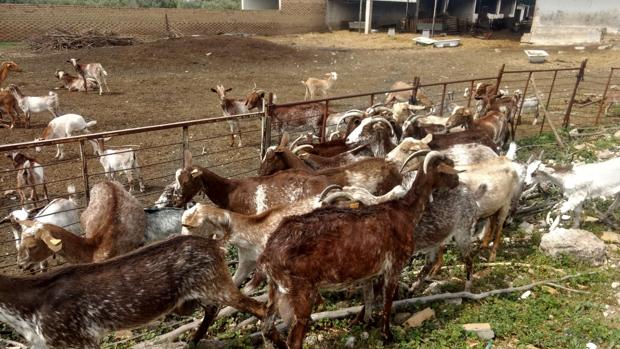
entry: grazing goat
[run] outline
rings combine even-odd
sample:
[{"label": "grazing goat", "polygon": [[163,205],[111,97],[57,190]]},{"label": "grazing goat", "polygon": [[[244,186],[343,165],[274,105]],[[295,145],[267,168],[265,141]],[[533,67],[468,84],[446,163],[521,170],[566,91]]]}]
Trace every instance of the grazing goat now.
[{"label": "grazing goat", "polygon": [[[216,88],[211,88],[211,91],[217,94],[220,100],[220,106],[225,116],[232,116],[240,114],[245,114],[249,112],[249,109],[245,100],[241,99],[234,99],[226,96],[226,93],[232,90],[232,88],[225,89],[223,85],[217,85]],[[229,125],[231,134],[230,146],[233,147],[235,143],[235,137],[239,137],[238,147],[242,147],[242,140],[239,123],[239,119],[231,119],[227,121]]]},{"label": "grazing goat", "polygon": [[[392,302],[401,271],[415,250],[414,233],[434,189],[444,187],[453,188],[458,185],[458,176],[450,161],[435,152],[426,157],[423,169],[417,176],[411,188],[403,198],[377,205],[361,207],[357,209],[322,208],[304,215],[286,218],[271,236],[258,262],[258,268],[268,276],[269,284],[268,312],[264,323],[263,334],[281,348],[300,349],[310,320],[310,315],[320,289],[344,286],[361,282],[365,285],[365,299],[372,299],[371,293],[373,278],[383,276],[383,297],[384,301],[382,334],[387,340],[392,339],[389,324]],[[280,338],[274,325],[276,309],[280,304],[280,314],[291,327],[286,345]]]},{"label": "grazing goat", "polygon": [[48,96],[38,97],[24,96],[20,89],[15,85],[11,84],[8,89],[16,100],[20,108],[25,115],[26,119],[26,128],[30,128],[30,114],[41,112],[46,110],[50,112],[54,117],[58,117],[57,111],[59,107],[58,95],[54,92],[50,91]]},{"label": "grazing goat", "polygon": [[[93,121],[86,122],[82,116],[75,114],[64,114],[50,121],[39,137],[35,141],[45,140],[68,137],[80,134],[81,133],[90,133],[89,127],[94,126],[97,122],[93,120]],[[57,151],[54,158],[60,160],[64,159],[64,144],[57,144]],[[35,149],[37,152],[41,152],[41,148],[37,146]]]},{"label": "grazing goat", "polygon": [[70,91],[87,91],[88,88],[93,89],[100,87],[97,82],[91,78],[86,78],[86,88],[83,79],[74,76],[61,70],[56,70],[55,77],[61,81],[62,86],[54,88],[56,89],[65,88]]},{"label": "grazing goat", "polygon": [[26,191],[30,191],[29,200],[36,206],[38,200],[38,196],[36,190],[36,186],[41,185],[43,189],[45,200],[48,200],[48,196],[47,185],[43,166],[34,158],[19,152],[14,152],[5,155],[12,160],[14,167],[17,171],[17,189],[20,199],[20,203],[23,207],[27,198]]},{"label": "grazing goat", "polygon": [[301,81],[305,88],[305,95],[304,100],[313,99],[318,96],[327,96],[327,91],[332,88],[333,84],[337,80],[338,76],[336,72],[332,72],[324,75],[328,76],[328,79],[319,79],[310,77],[305,81]]},{"label": "grazing goat", "polygon": [[[13,95],[7,90],[0,89],[0,117],[7,113],[11,119],[10,127],[12,130],[15,126],[15,124],[18,119],[19,115],[18,105],[17,101]],[[0,126],[3,127],[7,127],[3,122]],[[0,121],[5,122],[1,120]]]},{"label": "grazing goat", "polygon": [[558,226],[561,216],[571,211],[574,211],[573,223],[573,228],[578,228],[580,224],[580,217],[584,201],[589,198],[606,197],[614,197],[614,202],[611,204],[606,213],[602,218],[606,221],[620,203],[620,169],[620,158],[614,158],[603,162],[586,164],[571,166],[561,169],[543,165],[539,160],[535,160],[531,166],[536,170],[531,174],[531,178],[526,178],[526,184],[530,184],[534,181],[545,181],[553,183],[559,186],[562,191],[565,201],[559,206],[559,213],[555,220],[551,223],[551,230]]},{"label": "grazing goat", "polygon": [[220,304],[228,305],[261,318],[265,316],[265,305],[242,295],[232,282],[220,245],[215,241],[195,236],[179,236],[104,262],[69,266],[33,277],[18,277],[0,276],[0,320],[12,327],[35,348],[99,348],[99,343],[104,333],[143,326],[170,312],[176,307],[188,301],[197,300],[205,309],[205,316],[192,341],[194,345],[204,336]]},{"label": "grazing goat", "polygon": [[386,94],[386,98],[384,104],[387,105],[394,102],[408,102],[411,104],[423,105],[427,108],[431,108],[433,105],[433,103],[429,97],[424,93],[422,89],[418,88],[415,99],[413,96],[413,85],[407,83],[402,81],[396,81],[390,88],[390,90],[394,90],[407,88],[412,90],[401,91],[399,92],[391,92]]},{"label": "grazing goat", "polygon": [[18,255],[19,266],[28,269],[33,263],[41,261],[56,253],[62,256],[70,263],[84,263],[101,261],[133,250],[144,244],[144,235],[146,228],[146,217],[143,209],[140,204],[135,198],[125,191],[120,183],[111,181],[105,181],[96,184],[91,190],[90,201],[88,206],[81,215],[81,224],[85,232],[85,237],[76,236],[62,228],[56,226],[31,222],[22,222],[29,227],[24,232]]},{"label": "grazing goat", "polygon": [[259,213],[278,205],[294,202],[300,199],[319,194],[328,186],[332,184],[343,186],[348,185],[354,185],[364,187],[379,195],[386,193],[402,181],[402,177],[395,166],[386,162],[382,159],[368,159],[339,168],[330,169],[314,172],[293,169],[279,172],[273,175],[261,177],[252,177],[241,179],[228,179],[218,176],[205,168],[192,165],[191,153],[186,152],[185,168],[177,170],[175,190],[178,194],[175,207],[181,207],[191,200],[198,192],[203,191],[213,203],[220,207],[236,212],[247,214]]},{"label": "grazing goat", "polygon": [[134,185],[134,177],[137,178],[140,192],[145,192],[145,186],[140,171],[140,166],[137,157],[137,151],[131,148],[111,149],[105,149],[105,141],[109,140],[109,138],[101,139],[89,140],[93,148],[94,154],[99,156],[99,160],[103,168],[107,178],[114,181],[115,173],[122,171],[128,179],[129,191],[132,194]]},{"label": "grazing goat", "polygon": [[82,79],[84,83],[84,91],[87,91],[88,87],[87,81],[89,78],[94,79],[99,87],[99,94],[102,95],[103,91],[103,85],[109,94],[110,91],[108,87],[107,82],[105,77],[108,75],[100,63],[89,63],[85,64],[77,63],[80,59],[72,58],[66,62],[71,63],[76,72]]},{"label": "grazing goat", "polygon": [[[276,106],[270,109],[270,115],[272,118],[272,129],[281,134],[286,131],[293,131],[301,128],[310,129],[315,135],[320,133],[322,118],[326,111],[324,103],[309,103],[293,106]],[[248,110],[252,110],[256,108],[260,111],[263,111],[265,92],[261,90],[255,90],[246,96],[245,104]]]},{"label": "grazing goat", "polygon": [[22,70],[15,62],[11,61],[5,61],[7,62],[2,62],[0,65],[0,87],[2,84],[6,79],[8,75],[9,71],[18,72],[22,72]]}]

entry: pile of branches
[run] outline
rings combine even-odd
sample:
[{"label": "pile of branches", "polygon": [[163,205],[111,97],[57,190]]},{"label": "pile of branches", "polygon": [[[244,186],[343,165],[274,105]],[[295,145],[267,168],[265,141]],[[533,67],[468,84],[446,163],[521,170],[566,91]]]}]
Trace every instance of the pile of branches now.
[{"label": "pile of branches", "polygon": [[28,43],[31,49],[39,51],[44,50],[71,50],[91,47],[114,46],[124,46],[133,45],[136,39],[132,37],[124,37],[112,32],[103,32],[93,29],[80,32],[74,32],[58,29],[56,29],[51,32],[29,38]]}]

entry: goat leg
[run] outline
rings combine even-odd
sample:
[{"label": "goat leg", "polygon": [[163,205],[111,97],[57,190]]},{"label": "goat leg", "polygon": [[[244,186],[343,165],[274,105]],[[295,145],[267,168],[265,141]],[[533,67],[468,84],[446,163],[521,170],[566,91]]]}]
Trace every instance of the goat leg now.
[{"label": "goat leg", "polygon": [[440,271],[443,264],[443,256],[446,250],[446,249],[445,245],[440,245],[436,253],[436,255],[434,259],[434,262],[431,269],[430,268],[429,276],[435,276]]},{"label": "goat leg", "polygon": [[205,305],[204,308],[205,314],[203,319],[201,323],[195,333],[189,344],[189,348],[196,348],[198,343],[205,335],[209,327],[217,314],[218,308],[216,305]]},{"label": "goat leg", "polygon": [[267,312],[265,317],[263,321],[262,332],[263,337],[265,342],[269,341],[278,349],[287,349],[288,347],[281,337],[275,325],[276,318],[277,314],[277,305],[279,296],[278,287],[274,282],[270,282],[269,287],[269,300],[267,304]]},{"label": "goat leg", "polygon": [[[381,333],[385,341],[389,342],[393,341],[393,336],[390,329],[390,318],[393,299],[396,290],[398,285],[399,275],[398,273],[392,273],[395,275],[385,275],[383,295],[384,296],[383,321]],[[399,267],[393,266],[393,270],[402,270]]]},{"label": "goat leg", "polygon": [[304,337],[310,323],[311,318],[310,318],[317,292],[311,285],[300,285],[297,289],[292,291],[288,297],[293,305],[294,315],[294,321],[288,336],[287,342],[290,349],[302,349]]},{"label": "goat leg", "polygon": [[361,323],[369,324],[372,320],[373,314],[373,306],[375,298],[374,295],[374,290],[373,279],[365,282],[362,288],[363,292],[364,304],[361,310],[356,317],[350,324],[351,327]]}]

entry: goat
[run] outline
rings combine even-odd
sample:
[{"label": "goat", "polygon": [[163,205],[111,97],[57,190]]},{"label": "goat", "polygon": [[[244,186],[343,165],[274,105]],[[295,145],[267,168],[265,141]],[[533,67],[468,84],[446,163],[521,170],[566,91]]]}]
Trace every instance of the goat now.
[{"label": "goat", "polygon": [[[265,248],[258,261],[258,268],[269,277],[269,303],[263,330],[264,336],[274,342],[278,348],[301,349],[313,305],[318,296],[318,290],[333,287],[339,287],[358,282],[364,282],[365,299],[371,299],[372,278],[382,275],[384,280],[383,291],[384,306],[382,334],[387,340],[392,339],[389,324],[392,302],[401,270],[408,261],[415,248],[414,232],[434,189],[444,187],[453,188],[458,185],[458,177],[450,161],[435,152],[426,157],[423,169],[417,176],[411,188],[403,198],[378,205],[361,207],[357,209],[321,208],[307,214],[285,218],[269,239]],[[281,305],[280,314],[292,326],[286,345],[280,338],[274,326],[277,305]]]},{"label": "goat", "polygon": [[154,241],[162,240],[172,235],[181,233],[182,229],[181,219],[184,212],[184,210],[176,208],[167,207],[163,208],[145,208],[144,210],[146,217],[146,225],[144,235],[144,240],[146,244]]},{"label": "goat", "polygon": [[394,148],[398,143],[398,139],[393,126],[389,121],[383,118],[375,117],[371,117],[362,120],[359,126],[356,127],[346,138],[345,143],[349,145],[354,145],[369,144],[374,155],[378,157],[382,157]]},{"label": "goat", "polygon": [[382,159],[368,159],[340,168],[323,170],[313,173],[303,170],[292,170],[282,171],[270,176],[239,179],[226,179],[216,175],[205,168],[192,165],[191,153],[185,152],[185,168],[176,171],[176,190],[177,194],[176,207],[181,207],[194,197],[198,192],[203,191],[213,203],[220,207],[236,212],[248,214],[259,213],[277,205],[293,202],[300,199],[321,193],[324,188],[332,184],[344,186],[353,184],[364,187],[380,195],[390,190],[402,181],[402,177],[396,167],[387,163]]},{"label": "goat", "polygon": [[102,95],[103,91],[103,85],[109,94],[110,91],[108,87],[107,82],[105,77],[108,75],[100,63],[89,63],[85,64],[77,63],[80,59],[72,58],[66,61],[72,65],[79,76],[81,76],[84,83],[84,89],[85,93],[88,89],[87,79],[91,78],[95,80],[99,88],[99,94]]},{"label": "goat", "polygon": [[58,95],[54,92],[50,91],[48,96],[38,97],[24,96],[20,89],[15,85],[11,84],[8,88],[9,91],[17,101],[20,108],[25,115],[26,119],[26,128],[30,128],[30,114],[41,112],[46,110],[50,112],[54,117],[58,117],[57,111],[59,106]]},{"label": "goat", "polygon": [[11,61],[5,61],[7,62],[2,62],[0,65],[0,87],[2,84],[6,79],[10,71],[17,72],[22,72],[22,70],[15,62]]},{"label": "goat", "polygon": [[51,225],[40,224],[31,222],[28,229],[24,232],[18,253],[18,266],[28,269],[32,264],[43,260],[55,253],[61,255],[70,263],[84,263],[101,261],[133,250],[144,244],[144,235],[146,228],[146,217],[143,209],[140,204],[135,198],[125,191],[120,183],[111,181],[106,181],[95,184],[91,190],[90,201],[88,206],[82,214],[80,220],[86,234],[84,237],[76,236],[62,228]]},{"label": "goat", "polygon": [[567,168],[561,169],[543,165],[539,159],[532,163],[532,167],[535,169],[529,178],[526,178],[526,184],[530,184],[534,181],[544,181],[553,183],[559,186],[562,191],[565,201],[559,206],[559,214],[553,222],[549,222],[552,230],[558,225],[561,216],[571,211],[574,211],[573,223],[573,228],[578,228],[580,224],[580,217],[583,203],[586,199],[600,197],[614,197],[614,202],[610,205],[603,219],[607,219],[620,204],[620,178],[617,173],[620,172],[620,158],[614,158],[602,162],[578,165],[571,165]]},{"label": "goat", "polygon": [[[486,136],[492,140],[495,145],[501,148],[506,144],[511,134],[511,130],[509,124],[511,120],[508,116],[509,115],[497,110],[492,110],[495,108],[489,108],[488,112],[482,117],[476,120],[469,109],[462,107],[457,107],[449,118],[446,126],[449,128],[455,127],[460,125],[464,125],[466,130],[475,130],[482,131]],[[510,109],[504,111],[511,113]]]},{"label": "goat", "polygon": [[[277,106],[273,107],[269,110],[272,123],[272,130],[281,134],[286,131],[292,131],[302,127],[311,129],[314,134],[319,134],[322,124],[322,118],[326,111],[324,103],[307,103],[293,106]],[[245,104],[249,111],[256,108],[260,111],[263,111],[265,92],[261,90],[255,90],[246,96]]]},{"label": "goat", "polygon": [[111,138],[107,138],[105,139],[101,139],[89,140],[93,148],[94,154],[99,156],[99,160],[103,168],[107,178],[110,180],[114,180],[115,174],[121,171],[125,174],[128,180],[129,192],[133,192],[134,177],[137,178],[140,192],[145,192],[145,186],[141,175],[137,155],[137,151],[131,148],[111,149],[105,149],[105,142]]},{"label": "goat", "polygon": [[56,89],[65,88],[70,91],[87,91],[87,88],[94,89],[99,87],[98,83],[92,78],[86,78],[86,85],[84,84],[84,80],[78,77],[76,77],[64,71],[60,70],[56,70],[55,77],[61,81],[62,86],[54,88]]},{"label": "goat", "polygon": [[337,80],[338,76],[336,72],[333,72],[325,74],[329,79],[319,79],[310,77],[305,81],[301,81],[305,88],[305,95],[304,100],[313,99],[319,95],[323,96],[327,96],[327,91],[332,88],[333,84]]},{"label": "goat", "polygon": [[[146,324],[168,313],[177,306],[187,301],[198,300],[205,309],[205,316],[192,341],[193,346],[202,338],[216,314],[218,304],[228,305],[262,319],[265,314],[265,306],[259,302],[242,295],[232,282],[224,256],[217,242],[197,236],[179,236],[165,241],[147,246],[134,252],[104,262],[69,266],[33,277],[18,277],[0,276],[0,320],[12,327],[25,338],[35,348],[99,348],[99,342],[106,332],[135,328]],[[48,235],[53,236],[54,232],[46,230]]]},{"label": "goat", "polygon": [[513,94],[519,99],[524,98],[520,109],[520,113],[527,112],[534,112],[534,119],[531,125],[536,125],[538,121],[540,109],[540,104],[539,100],[537,96],[527,97],[523,97],[521,90],[517,89]]},{"label": "goat", "polygon": [[[86,122],[82,116],[75,114],[65,114],[55,118],[49,122],[47,127],[42,132],[40,137],[34,140],[36,141],[45,140],[68,137],[83,133],[90,133],[89,127],[96,125],[96,121],[92,121]],[[60,160],[64,159],[64,144],[57,144],[57,151],[54,158]],[[41,149],[38,145],[35,149],[38,153]]]},{"label": "goat", "polygon": [[[227,97],[226,93],[232,90],[232,88],[225,89],[223,85],[217,85],[216,88],[211,88],[211,91],[217,94],[220,100],[220,106],[225,116],[232,116],[240,114],[245,114],[249,112],[246,101],[242,99],[235,99]],[[227,121],[229,125],[231,134],[230,147],[234,146],[235,142],[235,137],[239,138],[238,146],[242,148],[242,140],[239,123],[239,119],[231,119]]]},{"label": "goat", "polygon": [[[4,114],[8,114],[11,119],[10,128],[11,129],[15,128],[15,124],[19,117],[18,104],[15,98],[10,92],[6,90],[0,89],[0,117],[4,115]],[[8,127],[4,124],[2,124],[1,127]],[[0,121],[5,122],[1,120]]]},{"label": "goat", "polygon": [[41,185],[43,189],[45,200],[48,200],[48,193],[46,180],[43,166],[34,158],[19,152],[14,152],[5,155],[12,160],[14,166],[17,171],[17,189],[20,199],[20,204],[23,206],[26,200],[26,191],[29,190],[30,194],[29,200],[33,202],[36,205],[38,201],[38,196],[36,190],[36,186]]},{"label": "goat", "polygon": [[430,109],[433,105],[433,103],[429,97],[424,93],[422,89],[418,88],[415,98],[413,98],[413,85],[407,83],[402,81],[396,81],[390,88],[390,90],[404,89],[407,88],[412,90],[401,91],[399,92],[390,92],[386,94],[386,98],[384,104],[388,105],[394,102],[408,102],[415,105],[422,105]]}]

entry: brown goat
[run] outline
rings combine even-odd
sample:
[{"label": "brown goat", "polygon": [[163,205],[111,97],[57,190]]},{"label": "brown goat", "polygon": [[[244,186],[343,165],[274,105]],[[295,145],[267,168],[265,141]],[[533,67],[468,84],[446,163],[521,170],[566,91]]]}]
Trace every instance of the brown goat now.
[{"label": "brown goat", "polygon": [[505,105],[501,102],[493,102],[493,108],[489,108],[486,114],[480,118],[474,120],[474,116],[469,109],[461,107],[457,108],[449,118],[447,124],[448,128],[464,125],[467,130],[478,130],[484,132],[488,138],[492,140],[495,145],[501,148],[506,144],[511,134],[511,130],[509,126],[510,118],[503,112],[499,111],[500,108],[508,113],[512,113],[512,109],[505,109]]},{"label": "brown goat", "polygon": [[280,339],[274,324],[276,308],[280,305],[280,314],[291,326],[287,342],[290,349],[301,349],[314,303],[319,295],[318,290],[360,283],[365,284],[365,299],[373,298],[367,293],[372,287],[373,277],[384,276],[383,297],[384,301],[382,334],[387,339],[391,339],[389,324],[392,302],[401,271],[415,250],[414,232],[434,189],[444,187],[453,188],[458,185],[458,177],[451,161],[437,153],[431,153],[426,157],[423,169],[416,177],[411,189],[400,199],[376,205],[350,209],[329,208],[319,209],[308,214],[286,218],[272,235],[258,261],[259,267],[269,277],[269,296],[268,311],[263,330],[264,336],[272,340],[278,348],[286,348],[286,344]]},{"label": "brown goat", "polygon": [[22,70],[15,62],[11,61],[5,61],[7,62],[2,62],[0,65],[0,87],[2,84],[6,79],[8,75],[9,71],[18,72],[22,72]]},{"label": "brown goat", "polygon": [[15,122],[19,120],[19,112],[18,103],[14,96],[7,90],[0,90],[0,117],[3,117],[4,114],[8,114],[11,119],[11,122],[9,126],[5,125],[1,119],[0,127],[10,127],[12,130],[15,126]]},{"label": "brown goat", "polygon": [[84,263],[101,261],[134,250],[145,243],[144,233],[146,226],[146,217],[143,209],[139,202],[125,190],[120,183],[112,181],[105,181],[96,184],[91,190],[91,198],[88,206],[81,215],[81,224],[86,234],[83,238],[54,225],[30,223],[24,223],[31,228],[25,230],[18,254],[18,263],[20,268],[29,269],[33,263],[40,262],[55,253],[62,255],[69,263]]},{"label": "brown goat", "polygon": [[100,340],[106,332],[135,328],[145,325],[170,312],[178,305],[188,301],[197,300],[205,309],[205,316],[192,341],[195,345],[205,333],[214,317],[219,304],[228,305],[261,318],[265,316],[265,305],[242,295],[232,282],[220,244],[216,241],[196,236],[178,236],[165,241],[153,244],[128,254],[100,263],[84,264],[68,266],[33,277],[12,277],[0,275],[0,318],[29,341],[33,348],[99,348]]},{"label": "brown goat", "polygon": [[38,200],[38,196],[36,190],[36,185],[41,185],[43,188],[45,200],[48,200],[48,194],[46,180],[43,167],[36,159],[20,152],[15,152],[5,155],[12,160],[14,166],[17,171],[17,189],[20,199],[20,204],[23,206],[26,200],[26,191],[30,190],[30,200],[36,205]]},{"label": "brown goat", "polygon": [[186,167],[176,171],[176,185],[177,197],[175,206],[182,207],[187,203],[198,193],[202,191],[218,206],[238,213],[251,214],[259,213],[277,205],[293,202],[300,199],[319,194],[328,186],[333,184],[342,186],[353,185],[364,187],[378,195],[386,193],[403,180],[397,168],[381,159],[370,159],[336,169],[329,169],[313,173],[303,170],[288,170],[279,172],[273,175],[260,177],[251,177],[240,179],[227,179],[219,176],[205,168],[192,165],[191,153],[186,152]]},{"label": "brown goat", "polygon": [[94,80],[90,78],[86,78],[86,86],[82,78],[74,76],[64,71],[60,70],[56,70],[55,76],[63,85],[55,88],[57,89],[65,88],[70,91],[87,91],[87,89],[95,89],[99,87],[98,83]]}]

